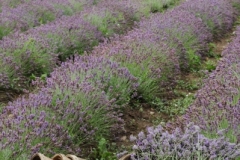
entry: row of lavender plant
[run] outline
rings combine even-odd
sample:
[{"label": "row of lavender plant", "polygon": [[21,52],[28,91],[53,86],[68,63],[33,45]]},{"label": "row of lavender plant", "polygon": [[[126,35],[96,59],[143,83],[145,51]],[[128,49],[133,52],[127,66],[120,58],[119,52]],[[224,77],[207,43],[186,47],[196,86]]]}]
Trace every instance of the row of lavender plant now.
[{"label": "row of lavender plant", "polygon": [[210,74],[208,79],[205,80],[204,87],[196,93],[196,99],[194,103],[190,107],[187,112],[182,118],[178,120],[178,123],[184,124],[186,121],[190,121],[194,122],[200,126],[210,136],[214,137],[215,133],[220,129],[225,129],[226,135],[230,138],[232,142],[240,142],[240,108],[239,110],[240,96],[239,88],[240,82],[239,76],[240,74],[239,70],[240,60],[239,52],[240,32],[240,28],[239,26],[236,32],[236,38],[228,46],[222,53],[223,57],[219,63],[215,71]]},{"label": "row of lavender plant", "polygon": [[30,2],[32,0],[0,0],[0,10],[1,12],[3,6],[4,7],[14,8],[21,4]]},{"label": "row of lavender plant", "polygon": [[85,0],[52,0],[50,1],[44,0],[42,1],[33,1],[26,3],[24,3],[15,8],[3,7],[2,6],[2,11],[0,14],[0,39],[4,38],[3,37],[15,32],[20,32],[25,31],[29,29],[49,22],[59,18],[65,15],[72,15],[77,12],[81,12],[83,5],[87,4]]},{"label": "row of lavender plant", "polygon": [[[222,31],[227,30],[232,26],[235,19],[235,11],[230,2],[225,0],[217,1],[188,1],[170,11],[166,12],[164,15],[160,14],[156,14],[150,17],[149,20],[143,21],[140,25],[139,29],[134,30],[124,37],[117,37],[110,42],[109,43],[100,45],[93,50],[93,54],[98,55],[102,55],[120,63],[128,68],[131,74],[139,78],[139,89],[138,91],[143,99],[151,103],[158,103],[159,99],[158,98],[169,85],[174,85],[176,79],[181,72],[199,67],[202,57],[205,56],[208,49],[208,42],[212,41],[214,36],[217,36]],[[214,26],[214,30],[210,29],[213,27],[206,22],[211,22]],[[196,15],[192,13],[194,9],[199,11]],[[212,16],[216,14],[217,16]]]},{"label": "row of lavender plant", "polygon": [[[180,71],[181,54],[184,54],[184,46],[180,44],[185,43],[181,37],[173,38],[175,32],[165,29],[166,33],[161,35],[157,33],[163,28],[159,27],[143,27],[130,32],[128,36],[120,37],[113,41],[109,44],[105,44],[95,49],[93,56],[75,56],[60,67],[55,70],[47,80],[46,85],[37,94],[30,94],[28,98],[20,98],[2,109],[1,120],[1,133],[0,137],[2,140],[0,144],[2,152],[12,150],[14,156],[19,156],[28,153],[32,153],[40,151],[44,153],[61,151],[64,153],[77,153],[81,154],[80,147],[94,144],[99,137],[107,137],[111,131],[117,128],[119,132],[122,131],[121,111],[129,100],[137,96],[141,96],[145,99],[151,99],[159,94],[157,89],[161,86],[166,85],[167,81]],[[189,35],[193,34],[197,37],[196,41],[202,42],[198,30],[208,34],[205,38],[202,44],[209,39],[211,32],[207,32],[207,28],[201,19],[184,10],[174,10],[167,13],[169,19],[175,16],[170,24],[175,24],[174,21],[179,20],[173,28],[180,26],[183,28],[188,26],[192,27],[190,31],[182,30]],[[161,14],[145,22],[149,24],[156,24],[163,15]],[[193,20],[194,24],[190,25],[190,22],[184,25],[185,20],[181,16]],[[227,10],[232,6],[223,0],[218,5],[226,5]],[[179,45],[174,47],[168,46],[168,42],[174,43],[179,41]],[[221,14],[220,18],[228,17],[229,15]],[[111,60],[105,60],[105,56]],[[223,9],[221,13],[226,13]],[[194,28],[196,23],[197,29]],[[34,42],[32,39],[29,43]]]},{"label": "row of lavender plant", "polygon": [[[73,16],[63,17],[54,22],[31,29],[23,34],[16,33],[3,39],[0,43],[1,60],[0,61],[0,88],[12,88],[17,89],[26,87],[30,76],[41,76],[41,74],[49,74],[58,62],[59,57],[61,61],[65,60],[68,56],[76,52],[81,53],[85,50],[89,50],[105,37],[107,37],[115,33],[123,32],[132,26],[134,21],[138,15],[144,16],[139,9],[134,5],[144,5],[139,3],[124,1],[116,1],[104,0],[90,7],[88,7],[81,12]],[[175,1],[161,1],[165,4],[161,6],[169,5]]]},{"label": "row of lavender plant", "polygon": [[[2,153],[3,153],[11,148],[13,157],[19,157],[25,154],[30,155],[37,152],[51,154],[60,152],[65,153],[72,153],[80,155],[83,153],[80,149],[90,145],[94,145],[97,140],[101,137],[106,137],[113,136],[123,130],[123,121],[121,118],[121,111],[123,107],[129,100],[132,93],[138,85],[135,77],[130,74],[126,68],[120,67],[117,63],[100,57],[88,56],[75,57],[74,61],[70,60],[51,73],[51,78],[48,78],[46,86],[37,93],[33,93],[26,97],[20,98],[2,109],[0,128],[1,131],[0,136],[1,141],[0,146]],[[36,82],[39,86],[41,81]]]},{"label": "row of lavender plant", "polygon": [[[168,129],[172,130],[171,134],[160,126],[154,127],[156,128],[151,127],[147,129],[147,134],[139,133],[137,137],[131,137],[131,140],[137,142],[133,147],[134,152],[131,156],[131,159],[239,159],[240,155],[240,118],[240,112],[239,108],[240,100],[239,87],[240,81],[239,77],[240,73],[239,70],[240,60],[239,55],[240,31],[240,27],[238,27],[236,33],[236,37],[222,53],[223,57],[219,63],[215,71],[213,71],[205,81],[204,87],[197,92],[195,101],[189,108],[186,114],[175,121],[167,124]],[[177,126],[182,127],[174,129]]]}]

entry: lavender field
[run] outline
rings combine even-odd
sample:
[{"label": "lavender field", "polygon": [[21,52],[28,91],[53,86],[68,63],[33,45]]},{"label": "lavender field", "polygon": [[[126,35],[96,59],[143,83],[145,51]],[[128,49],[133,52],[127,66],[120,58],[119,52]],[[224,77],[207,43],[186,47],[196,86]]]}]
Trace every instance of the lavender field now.
[{"label": "lavender field", "polygon": [[[91,160],[114,160],[126,155],[125,160],[240,160],[240,55],[240,0],[121,0],[40,0],[0,0],[0,156],[0,160],[7,160],[14,159],[21,160],[30,159],[36,153],[41,153],[50,157],[56,153],[71,154]],[[13,92],[17,94],[10,101],[1,100],[4,95],[10,96]]]}]

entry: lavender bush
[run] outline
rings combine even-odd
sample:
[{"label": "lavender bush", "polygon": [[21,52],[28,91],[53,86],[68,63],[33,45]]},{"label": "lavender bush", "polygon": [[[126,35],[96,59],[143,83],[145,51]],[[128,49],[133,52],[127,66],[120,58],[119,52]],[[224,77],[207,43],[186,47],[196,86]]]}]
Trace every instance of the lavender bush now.
[{"label": "lavender bush", "polygon": [[[194,30],[194,24],[186,22],[190,27],[191,31],[184,30],[186,25],[184,20],[177,16],[170,22],[179,20],[178,24],[182,30],[176,39],[172,38],[177,32],[177,26],[172,28],[174,30],[171,39],[167,33],[159,34],[161,28],[152,26],[148,27],[142,27],[131,32],[127,36],[117,37],[111,43],[102,45],[93,51],[93,56],[86,56],[81,57],[76,55],[54,71],[46,81],[46,85],[41,81],[34,82],[41,87],[37,93],[30,94],[27,98],[22,97],[4,107],[0,116],[0,149],[4,151],[12,150],[11,156],[16,157],[26,154],[31,154],[37,152],[52,153],[50,152],[75,153],[82,154],[81,149],[90,145],[94,145],[100,137],[106,137],[115,136],[113,130],[121,131],[123,123],[121,111],[129,100],[137,96],[141,96],[147,100],[152,99],[159,95],[158,90],[162,86],[166,85],[169,79],[174,81],[174,76],[179,73],[179,64],[181,60],[176,50],[184,51],[184,48],[189,48],[201,41],[203,45],[211,36],[199,19],[184,11],[171,11],[183,15],[187,18],[191,17],[206,35],[199,34],[198,30]],[[1,52],[0,57],[3,59],[1,65],[1,84],[10,86],[13,84],[19,85],[22,80],[31,74],[31,72],[23,70],[33,64],[34,75],[49,72],[57,62],[57,56],[64,59],[75,52],[83,50],[90,44],[90,49],[96,41],[100,41],[101,35],[97,29],[88,22],[80,14],[70,17],[65,17],[58,21],[30,30],[24,34],[15,34],[11,37],[4,38],[0,43],[1,47]],[[186,135],[182,137],[182,142],[178,141],[177,152],[170,150],[173,156],[183,156],[188,155],[189,148],[193,147],[191,151],[195,154],[194,148],[200,150],[200,144],[196,145],[196,135],[199,135],[201,142],[210,142],[205,147],[211,146],[214,153],[209,151],[201,150],[204,156],[228,156],[224,151],[229,151],[229,154],[235,152],[232,156],[237,156],[238,152],[234,148],[239,146],[226,142],[221,138],[215,141],[207,139],[199,133],[198,129],[194,126],[190,125]],[[42,69],[44,64],[41,58],[35,62],[34,59],[38,59],[40,55],[44,55],[44,60],[48,60],[46,71]],[[194,36],[181,39],[180,35],[185,33],[188,35],[194,33]],[[179,42],[177,50],[167,43],[172,43]],[[149,22],[156,20],[160,19],[161,15],[157,15],[155,20],[150,18]],[[34,56],[29,60],[25,60],[25,52],[27,56]],[[230,67],[235,68],[239,68],[238,66],[230,63]],[[188,138],[193,139],[192,143],[188,143]],[[181,148],[187,149],[186,153],[182,152]],[[170,13],[168,18],[175,17]],[[141,95],[136,95],[136,89]],[[16,68],[20,72],[13,72]],[[13,54],[21,59],[14,58]],[[239,105],[234,103],[228,106]],[[189,43],[192,38],[194,43]],[[185,134],[179,133],[180,137]],[[85,43],[88,39],[90,43]],[[235,98],[234,102],[239,102]],[[167,144],[166,149],[171,144]],[[226,3],[218,3],[221,5]]]},{"label": "lavender bush", "polygon": [[29,29],[30,28],[38,26],[54,20],[63,16],[64,15],[71,15],[81,10],[83,4],[79,1],[71,0],[60,0],[48,1],[45,0],[41,1],[32,1],[28,3],[24,3],[15,8],[2,7],[2,11],[0,14],[0,39],[9,34],[18,31],[25,31]]},{"label": "lavender bush", "polygon": [[172,10],[161,16],[157,14],[151,17],[149,21],[144,22],[140,24],[140,27],[145,28],[149,30],[151,29],[154,33],[165,38],[162,40],[167,41],[169,46],[176,48],[178,56],[180,60],[180,64],[182,69],[190,69],[190,68],[194,69],[199,67],[200,59],[204,54],[207,50],[207,43],[212,39],[212,35],[203,23],[203,21],[192,14],[190,12],[179,10],[177,8]]},{"label": "lavender bush", "polygon": [[9,7],[14,8],[21,4],[26,3],[32,1],[30,0],[0,0],[0,12],[3,6],[4,7]]},{"label": "lavender bush", "polygon": [[177,75],[179,72],[178,60],[175,53],[175,50],[170,48],[164,43],[155,35],[150,32],[137,29],[128,34],[127,36],[116,38],[110,43],[101,45],[97,47],[93,50],[92,54],[98,56],[102,55],[120,63],[121,65],[127,67],[130,73],[138,79],[139,84],[138,91],[139,95],[143,99],[150,102],[156,97],[161,94],[161,89],[174,74]]},{"label": "lavender bush", "polygon": [[[207,43],[213,39],[212,35],[209,29],[204,25],[204,21],[187,11],[174,9],[163,15],[159,14],[153,15],[150,19],[140,23],[140,28],[130,32],[127,36],[113,39],[109,44],[103,44],[102,46],[96,47],[93,53],[97,55],[103,55],[109,57],[127,67],[132,74],[139,79],[139,94],[146,100],[151,101],[160,94],[164,87],[161,83],[166,85],[165,81],[175,76],[179,73],[179,66],[184,69],[191,69],[199,66],[201,56],[206,56],[204,54],[207,50]],[[228,5],[230,4],[221,3],[219,5]],[[166,40],[166,43],[162,42]]]},{"label": "lavender bush", "polygon": [[5,39],[4,43],[0,44],[1,48],[0,49],[1,52],[0,57],[1,57],[0,64],[1,67],[0,72],[1,76],[0,80],[1,84],[0,88],[11,88],[18,89],[27,87],[29,83],[27,77],[31,76],[32,74],[36,75],[40,75],[43,73],[49,73],[56,64],[57,60],[57,55],[53,52],[56,47],[49,42],[44,39],[37,37],[33,37],[23,35],[14,41],[10,39]]},{"label": "lavender bush", "polygon": [[182,4],[178,9],[179,10],[189,11],[190,12],[203,20],[204,24],[210,29],[210,31],[215,35],[213,36],[217,38],[222,36],[222,34],[229,30],[231,28],[236,17],[236,12],[233,8],[233,2],[226,0],[213,0],[209,1],[201,0],[190,0],[192,1],[187,1]]},{"label": "lavender bush", "polygon": [[233,143],[239,141],[240,133],[240,121],[239,117],[240,113],[239,106],[240,99],[239,92],[239,73],[239,48],[240,27],[236,30],[237,36],[222,53],[223,57],[220,61],[215,71],[213,71],[205,81],[203,88],[198,91],[195,96],[196,98],[195,102],[190,106],[185,115],[177,120],[177,124],[184,124],[190,121],[194,122],[202,128],[203,128],[208,136],[214,136],[219,129],[225,129],[228,131],[226,133]]},{"label": "lavender bush", "polygon": [[2,66],[0,70],[1,75],[2,73],[7,78],[1,79],[2,84],[1,88],[11,88],[18,89],[20,84],[22,88],[27,87],[21,82],[25,82],[29,81],[29,77],[33,74],[36,76],[40,76],[45,73],[49,73],[55,68],[59,58],[62,60],[77,51],[82,52],[91,48],[91,46],[96,44],[96,39],[100,39],[101,35],[96,29],[88,23],[83,20],[79,15],[71,17],[66,17],[53,23],[38,27],[38,28],[29,30],[26,34],[14,34],[14,39],[11,37],[5,37],[0,43],[1,57],[4,57],[4,59],[10,59],[7,61],[3,61],[1,64]]},{"label": "lavender bush", "polygon": [[[96,5],[85,7],[84,11],[69,17],[62,17],[54,22],[31,29],[23,34],[16,33],[8,37],[4,37],[0,44],[1,57],[4,57],[9,60],[1,64],[0,74],[3,75],[0,79],[1,84],[1,88],[12,88],[16,89],[27,86],[22,83],[24,82],[28,82],[31,75],[36,76],[41,76],[41,74],[49,74],[58,62],[56,58],[57,56],[62,62],[68,57],[76,52],[81,53],[84,51],[89,51],[103,39],[103,34],[109,34],[116,31],[123,30],[128,26],[131,20],[129,17],[132,17],[136,11],[130,12],[131,8],[125,6],[125,2],[117,2],[115,7],[114,3],[106,0]],[[121,23],[126,23],[126,25],[122,25]]]},{"label": "lavender bush", "polygon": [[114,136],[115,131],[122,131],[123,120],[121,118],[121,112],[124,108],[124,104],[126,104],[130,98],[131,94],[137,86],[136,79],[130,74],[126,68],[122,68],[116,63],[100,57],[76,56],[74,61],[70,60],[64,63],[51,74],[51,78],[46,79],[46,84],[42,84],[42,81],[35,81],[36,85],[40,85],[42,87],[38,93],[30,94],[28,98],[22,97],[2,109],[2,113],[0,117],[1,121],[1,132],[0,137],[1,141],[0,146],[1,150],[12,149],[12,157],[17,157],[23,154],[32,154],[38,152],[42,152],[51,154],[59,152],[66,153],[75,153],[82,154],[80,148],[90,145],[94,145],[100,137],[105,137]]},{"label": "lavender bush", "polygon": [[177,128],[171,133],[165,131],[161,126],[153,127],[149,127],[147,130],[147,134],[140,132],[137,137],[132,136],[129,138],[133,141],[137,141],[133,148],[134,153],[130,156],[132,160],[148,160],[177,159],[189,160],[196,159],[234,159],[240,156],[240,145],[228,142],[224,136],[219,133],[220,138],[214,139],[210,139],[204,136],[201,132],[200,128],[192,123],[187,125],[186,129],[182,133],[181,129]]}]

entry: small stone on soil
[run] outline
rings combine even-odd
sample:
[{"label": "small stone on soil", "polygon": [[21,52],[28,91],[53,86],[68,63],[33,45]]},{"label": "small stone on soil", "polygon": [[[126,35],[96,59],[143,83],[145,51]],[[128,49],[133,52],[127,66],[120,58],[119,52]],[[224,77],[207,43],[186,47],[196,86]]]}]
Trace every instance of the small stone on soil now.
[{"label": "small stone on soil", "polygon": [[121,141],[126,141],[127,140],[127,136],[123,136],[122,138],[121,136]]}]

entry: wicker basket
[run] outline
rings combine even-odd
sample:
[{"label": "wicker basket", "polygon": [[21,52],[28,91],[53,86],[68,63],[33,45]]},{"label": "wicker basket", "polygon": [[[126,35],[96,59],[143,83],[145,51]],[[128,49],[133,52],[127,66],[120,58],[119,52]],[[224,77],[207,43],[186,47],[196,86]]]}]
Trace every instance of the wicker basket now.
[{"label": "wicker basket", "polygon": [[53,160],[49,158],[40,153],[38,153],[34,155],[31,159],[32,160]]},{"label": "wicker basket", "polygon": [[72,155],[69,154],[65,156],[67,157],[71,160],[86,160],[81,158],[80,158],[74,155]]},{"label": "wicker basket", "polygon": [[120,160],[130,160],[131,154],[128,154],[124,156],[119,159]]}]

